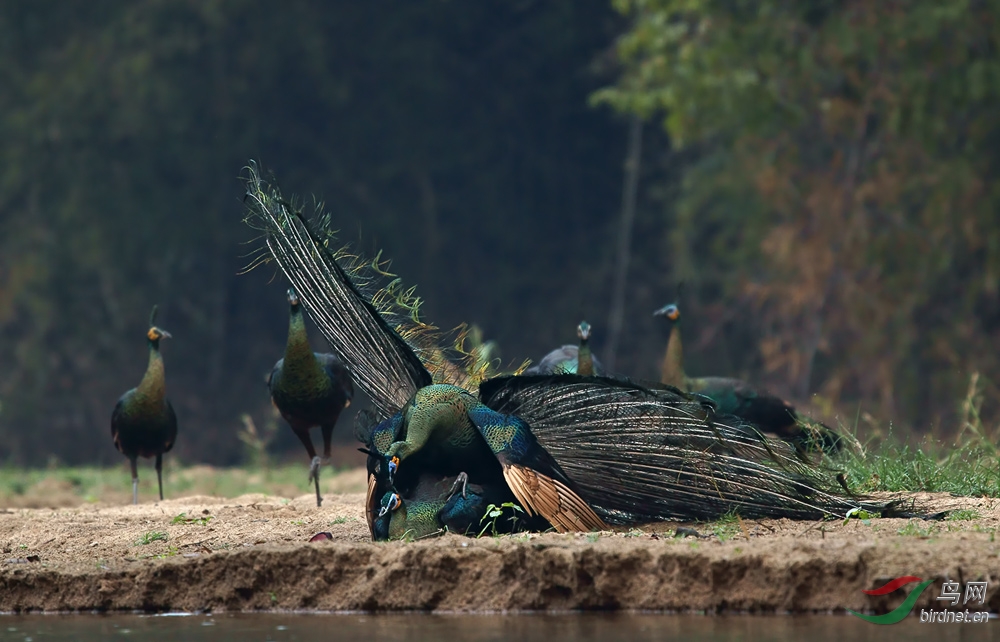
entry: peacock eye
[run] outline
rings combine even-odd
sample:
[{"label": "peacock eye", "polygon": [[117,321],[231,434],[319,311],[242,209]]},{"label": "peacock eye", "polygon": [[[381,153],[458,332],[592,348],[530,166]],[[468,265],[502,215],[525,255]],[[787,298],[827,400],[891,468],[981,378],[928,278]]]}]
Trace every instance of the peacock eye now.
[{"label": "peacock eye", "polygon": [[397,510],[401,503],[398,494],[393,494],[390,499],[389,506],[390,510]]}]

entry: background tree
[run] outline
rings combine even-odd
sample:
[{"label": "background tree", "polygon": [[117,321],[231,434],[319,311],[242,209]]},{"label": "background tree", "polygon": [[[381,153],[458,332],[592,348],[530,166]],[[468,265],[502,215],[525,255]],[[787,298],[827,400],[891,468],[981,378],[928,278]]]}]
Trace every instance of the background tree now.
[{"label": "background tree", "polygon": [[[242,223],[240,168],[252,157],[275,172],[284,191],[325,200],[346,239],[366,252],[382,247],[406,282],[419,285],[427,317],[446,329],[463,321],[478,323],[513,362],[574,340],[574,326],[585,317],[594,327],[594,352],[603,357],[621,201],[628,123],[634,113],[664,124],[645,128],[616,370],[654,378],[666,333],[650,314],[672,296],[677,278],[690,282],[686,315],[691,373],[742,375],[802,400],[815,392],[824,416],[852,423],[859,411],[917,428],[948,425],[972,371],[984,374],[987,421],[996,419],[1000,337],[1000,225],[997,218],[998,95],[997,0],[887,2],[631,0],[584,0],[570,3],[433,1],[344,3],[292,0],[270,14],[248,0],[97,0],[83,5],[12,0],[0,4],[0,419],[0,463],[118,462],[107,429],[113,401],[143,372],[145,319],[153,302],[176,340],[164,348],[170,394],[180,421],[177,458],[227,464],[239,461],[241,415],[270,420],[264,377],[282,350],[286,321],[285,284],[268,269],[241,275],[252,234]],[[274,448],[297,447],[290,431],[279,429]]]},{"label": "background tree", "polygon": [[[924,430],[952,417],[972,372],[980,371],[993,381],[998,378],[1000,242],[997,180],[1000,76],[998,2],[903,2],[620,0],[614,4],[634,22],[618,44],[623,73],[616,85],[599,93],[596,99],[644,116],[660,114],[685,170],[671,209],[673,272],[697,284],[698,321],[709,338],[728,323],[748,327],[754,351],[742,351],[741,367],[758,372],[781,392],[801,398],[816,390],[847,419],[859,408]],[[989,384],[988,415],[996,417],[996,388]],[[731,344],[747,342],[746,332],[729,335]]]},{"label": "background tree", "polygon": [[[592,65],[609,47],[622,22],[603,0],[566,4],[485,2],[334,3],[298,0],[268,12],[245,0],[102,0],[82,6],[13,0],[0,7],[0,242],[0,462],[39,463],[54,455],[68,462],[118,462],[107,429],[115,399],[143,372],[144,334],[151,303],[161,303],[160,323],[176,337],[164,350],[169,390],[180,421],[178,458],[233,464],[240,455],[240,415],[249,411],[262,426],[269,411],[264,377],[283,349],[286,320],[285,285],[267,269],[240,276],[252,233],[242,221],[240,168],[252,157],[274,172],[287,192],[324,199],[342,226],[342,236],[367,252],[381,246],[408,283],[419,284],[428,317],[448,328],[462,321],[479,322],[513,359],[542,353],[568,336],[588,309],[606,306],[600,239],[614,224],[620,188],[624,125],[587,105],[587,96],[603,82]],[[295,446],[284,429],[276,447]],[[338,434],[350,440],[350,416]],[[579,261],[576,247],[592,248]]]}]

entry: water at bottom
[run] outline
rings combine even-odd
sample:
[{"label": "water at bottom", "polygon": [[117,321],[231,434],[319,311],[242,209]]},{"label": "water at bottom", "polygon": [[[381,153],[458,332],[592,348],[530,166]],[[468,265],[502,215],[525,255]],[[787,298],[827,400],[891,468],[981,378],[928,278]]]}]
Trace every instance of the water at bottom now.
[{"label": "water at bottom", "polygon": [[994,620],[983,624],[927,624],[912,616],[897,625],[877,626],[847,615],[781,616],[714,616],[643,614],[430,615],[426,614],[290,614],[144,615],[0,615],[0,639],[26,642],[126,640],[149,642],[180,640],[193,642],[256,641],[290,642],[307,640],[377,642],[497,641],[554,642],[569,640],[581,642],[615,640],[634,642],[669,640],[725,642],[756,640],[827,642],[903,639],[912,642],[972,641],[998,639],[1000,623]]}]

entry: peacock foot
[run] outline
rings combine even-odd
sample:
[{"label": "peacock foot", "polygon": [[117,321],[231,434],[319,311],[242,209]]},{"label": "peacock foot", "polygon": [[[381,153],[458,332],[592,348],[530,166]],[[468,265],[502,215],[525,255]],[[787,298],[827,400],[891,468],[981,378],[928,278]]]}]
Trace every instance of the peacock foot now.
[{"label": "peacock foot", "polygon": [[468,475],[464,472],[460,472],[457,477],[449,493],[448,498],[453,497],[460,488],[463,499],[467,499],[467,491]]}]

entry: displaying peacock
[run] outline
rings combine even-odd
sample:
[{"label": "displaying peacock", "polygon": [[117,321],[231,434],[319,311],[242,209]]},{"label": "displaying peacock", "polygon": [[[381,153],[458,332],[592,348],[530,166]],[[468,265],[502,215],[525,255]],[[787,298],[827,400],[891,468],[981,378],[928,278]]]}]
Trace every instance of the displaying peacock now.
[{"label": "displaying peacock", "polygon": [[764,431],[774,434],[806,451],[821,450],[829,454],[836,454],[844,445],[844,438],[825,425],[811,421],[801,421],[794,407],[786,401],[739,379],[720,377],[688,377],[684,369],[683,350],[680,327],[680,309],[678,303],[671,303],[653,312],[655,316],[663,316],[670,324],[670,333],[661,368],[661,382],[689,392],[697,393],[710,398],[717,404],[720,412],[735,415],[754,424]]},{"label": "displaying peacock", "polygon": [[373,412],[360,415],[356,429],[368,452],[369,487],[366,513],[374,536],[379,514],[391,513],[392,492],[404,507],[408,497],[419,494],[423,478],[450,478],[466,472],[469,482],[486,487],[506,486],[529,516],[542,516],[556,530],[591,530],[611,524],[635,524],[669,518],[713,518],[734,510],[748,516],[809,518],[840,513],[862,504],[873,511],[883,505],[840,496],[820,471],[805,467],[789,445],[763,437],[752,425],[720,411],[712,401],[668,386],[647,386],[595,376],[549,375],[488,378],[481,372],[469,374],[436,342],[440,335],[416,316],[415,296],[390,275],[378,286],[386,271],[384,263],[368,263],[342,250],[334,251],[329,219],[322,215],[311,225],[270,186],[263,183],[252,165],[247,183],[248,222],[263,231],[267,251],[307,302],[318,327],[356,375],[356,383],[372,398]]},{"label": "displaying peacock", "polygon": [[177,419],[171,404],[166,395],[164,363],[160,350],[160,339],[172,337],[169,333],[155,326],[157,308],[155,305],[151,312],[147,337],[149,355],[147,368],[138,386],[129,390],[120,397],[113,410],[111,420],[111,432],[116,448],[129,459],[132,473],[133,505],[138,503],[138,482],[137,457],[155,458],[155,467],[157,474],[160,500],[163,500],[162,467],[162,455],[172,449],[177,435]]},{"label": "displaying peacock", "polygon": [[525,374],[529,375],[550,374],[579,374],[584,376],[601,375],[605,374],[604,368],[592,354],[589,344],[591,332],[591,327],[587,321],[581,321],[577,328],[577,334],[579,341],[579,346],[565,345],[550,352],[543,357],[539,363],[525,370]]},{"label": "displaying peacock", "polygon": [[310,428],[320,426],[324,446],[323,459],[330,461],[332,432],[341,413],[351,402],[354,392],[350,370],[334,354],[313,352],[309,343],[301,303],[294,289],[290,288],[287,293],[290,308],[289,327],[284,357],[276,363],[268,378],[267,383],[273,403],[305,447],[311,460],[309,478],[315,485],[317,506],[321,506],[322,499],[319,484],[319,473],[322,461],[317,455],[310,436]]},{"label": "displaying peacock", "polygon": [[716,519],[731,511],[750,518],[777,517],[808,519],[837,515],[859,506],[873,512],[900,511],[895,503],[844,497],[828,474],[802,459],[792,445],[766,437],[753,425],[733,415],[723,414],[710,399],[668,386],[644,385],[622,379],[560,375],[501,377],[484,382],[479,389],[480,401],[500,413],[516,415],[528,425],[540,446],[554,458],[584,500],[609,524],[630,525],[666,519]]}]

